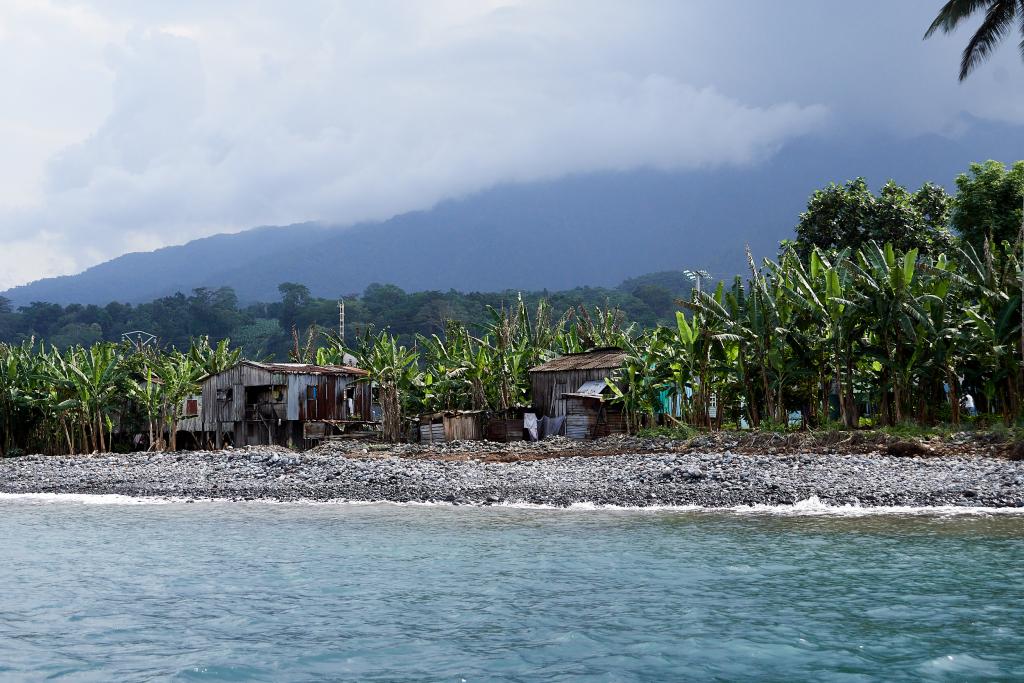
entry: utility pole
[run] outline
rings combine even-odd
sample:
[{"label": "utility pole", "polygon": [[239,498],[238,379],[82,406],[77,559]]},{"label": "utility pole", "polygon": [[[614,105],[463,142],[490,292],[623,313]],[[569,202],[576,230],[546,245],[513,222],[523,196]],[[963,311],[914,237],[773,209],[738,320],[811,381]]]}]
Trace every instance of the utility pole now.
[{"label": "utility pole", "polygon": [[[1021,288],[1021,347],[1022,361],[1024,361],[1024,197],[1022,197],[1022,214],[1021,225],[1018,239],[1021,250],[1021,261],[1019,265],[1019,272]],[[1024,367],[1024,362],[1021,366]]]},{"label": "utility pole", "polygon": [[711,277],[709,272],[705,270],[697,270],[695,271],[686,269],[682,272],[696,284],[696,289],[698,296],[701,294],[701,282],[703,278],[709,278]]},{"label": "utility pole", "polygon": [[339,313],[339,333],[342,344],[344,345],[345,341],[345,308],[344,299],[340,298],[338,303]]},{"label": "utility pole", "polygon": [[132,330],[134,331],[125,332],[121,334],[122,341],[127,341],[135,345],[137,350],[141,351],[143,347],[153,344],[157,341],[157,337],[150,333],[139,330]]}]

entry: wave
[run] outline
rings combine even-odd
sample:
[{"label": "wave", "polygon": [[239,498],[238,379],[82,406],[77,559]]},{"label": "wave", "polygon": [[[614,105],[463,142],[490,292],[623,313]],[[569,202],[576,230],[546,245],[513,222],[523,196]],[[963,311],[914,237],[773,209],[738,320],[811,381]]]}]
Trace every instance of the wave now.
[{"label": "wave", "polygon": [[1024,515],[1024,508],[943,505],[939,506],[884,506],[832,505],[821,500],[816,496],[790,504],[771,505],[763,504],[718,507],[693,505],[618,506],[584,502],[574,503],[568,506],[507,501],[490,504],[461,504],[439,501],[417,501],[399,502],[383,500],[314,500],[308,499],[289,501],[262,499],[241,501],[222,498],[140,497],[115,494],[39,493],[0,493],[0,502],[18,500],[45,503],[75,503],[91,505],[159,505],[193,503],[269,505],[361,506],[497,508],[572,512],[603,511],[641,513],[675,512],[730,513],[749,515],[836,516],[901,515],[955,516],[968,515]]},{"label": "wave", "polygon": [[744,514],[776,514],[818,516],[858,516],[896,514],[901,515],[929,515],[933,516],[964,515],[1024,515],[1024,508],[944,505],[936,506],[886,506],[834,505],[822,501],[816,496],[812,496],[807,499],[788,505],[768,505],[762,504],[713,509],[724,510]]},{"label": "wave", "polygon": [[496,503],[494,507],[553,510],[580,511],[594,510],[640,512],[701,512],[732,513],[750,515],[836,516],[896,515],[929,515],[934,516],[957,515],[1024,515],[1024,508],[944,505],[940,506],[883,506],[833,505],[820,500],[816,495],[792,504],[781,504],[775,505],[763,504],[727,506],[673,505],[630,506],[604,505],[586,502],[576,503],[566,507],[510,502]]},{"label": "wave", "polygon": [[8,493],[0,492],[0,502],[8,500],[19,500],[49,503],[76,503],[92,505],[157,505],[185,503],[195,499],[180,497],[140,497],[117,494],[44,493]]}]

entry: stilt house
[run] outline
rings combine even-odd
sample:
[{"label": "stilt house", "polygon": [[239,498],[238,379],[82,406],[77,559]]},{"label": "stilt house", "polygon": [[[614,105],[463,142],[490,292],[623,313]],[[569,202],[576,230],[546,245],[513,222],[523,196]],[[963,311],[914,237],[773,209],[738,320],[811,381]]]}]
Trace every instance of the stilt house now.
[{"label": "stilt house", "polygon": [[202,398],[199,407],[203,431],[211,435],[218,447],[228,441],[235,446],[275,444],[298,449],[308,448],[332,433],[343,432],[350,426],[359,426],[372,422],[371,384],[360,380],[366,376],[366,371],[352,366],[322,366],[294,363],[264,363],[242,361],[230,369],[208,377],[202,383]]}]

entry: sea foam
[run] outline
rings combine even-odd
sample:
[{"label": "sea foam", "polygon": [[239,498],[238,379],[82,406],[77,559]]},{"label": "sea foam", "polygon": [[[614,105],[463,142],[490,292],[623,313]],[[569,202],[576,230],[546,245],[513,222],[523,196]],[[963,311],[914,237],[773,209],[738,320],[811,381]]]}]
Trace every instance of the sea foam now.
[{"label": "sea foam", "polygon": [[768,505],[762,504],[717,507],[693,505],[666,505],[632,506],[604,505],[591,502],[580,502],[565,506],[509,501],[485,505],[479,504],[456,504],[443,501],[417,501],[399,502],[383,500],[317,500],[305,499],[290,501],[262,499],[241,501],[221,498],[143,497],[114,494],[42,493],[0,493],[0,501],[22,501],[42,503],[74,503],[90,505],[159,505],[193,503],[268,505],[355,506],[429,507],[496,508],[574,512],[594,511],[643,513],[690,512],[735,513],[745,515],[834,516],[901,515],[957,516],[968,515],[1024,515],[1024,508],[943,505],[939,506],[884,506],[834,505],[821,501],[816,495],[791,504]]}]

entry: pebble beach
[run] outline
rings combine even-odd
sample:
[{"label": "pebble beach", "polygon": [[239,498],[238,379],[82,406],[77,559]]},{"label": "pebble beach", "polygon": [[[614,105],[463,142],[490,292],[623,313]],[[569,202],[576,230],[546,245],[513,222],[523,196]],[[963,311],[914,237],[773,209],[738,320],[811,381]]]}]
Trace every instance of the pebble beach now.
[{"label": "pebble beach", "polygon": [[638,451],[595,455],[560,452],[558,442],[515,445],[516,458],[509,462],[494,461],[493,444],[484,455],[479,444],[448,444],[428,450],[405,445],[382,450],[323,447],[302,454],[266,446],[231,450],[70,456],[25,456],[0,460],[0,493],[114,494],[136,497],[161,497],[192,499],[428,502],[472,505],[529,504],[562,507],[578,504],[631,507],[668,506],[724,507],[792,504],[815,497],[826,505],[898,506],[1024,507],[1024,462],[991,457],[898,457],[879,452],[822,454],[818,453],[759,454],[724,452],[679,452],[672,443],[632,443]]}]

